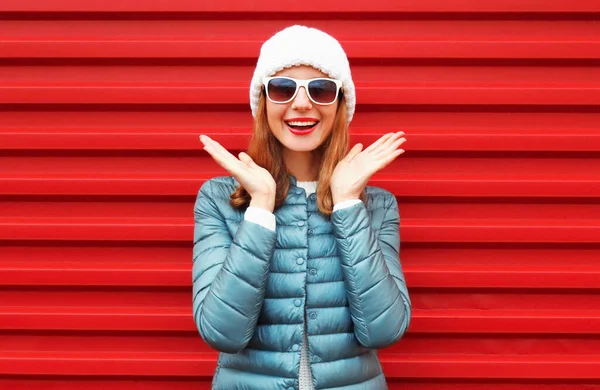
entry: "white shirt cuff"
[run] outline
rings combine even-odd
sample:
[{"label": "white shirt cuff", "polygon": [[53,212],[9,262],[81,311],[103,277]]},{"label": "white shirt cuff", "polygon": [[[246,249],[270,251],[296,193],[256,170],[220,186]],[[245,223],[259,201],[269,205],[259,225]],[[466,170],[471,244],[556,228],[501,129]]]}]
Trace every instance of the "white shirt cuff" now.
[{"label": "white shirt cuff", "polygon": [[344,208],[349,207],[355,204],[362,202],[360,199],[351,199],[353,200],[349,200],[343,201],[334,205],[333,210],[334,211]]},{"label": "white shirt cuff", "polygon": [[250,206],[248,206],[244,215],[244,219],[253,222],[273,231],[277,230],[276,229],[276,219],[274,214],[267,210],[262,208]]}]

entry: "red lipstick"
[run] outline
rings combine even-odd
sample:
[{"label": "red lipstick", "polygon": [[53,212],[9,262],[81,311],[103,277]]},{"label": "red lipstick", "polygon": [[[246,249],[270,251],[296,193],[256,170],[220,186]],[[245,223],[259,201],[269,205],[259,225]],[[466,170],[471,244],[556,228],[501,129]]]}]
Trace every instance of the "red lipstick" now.
[{"label": "red lipstick", "polygon": [[[317,118],[303,117],[298,117],[296,118],[289,118],[284,121],[286,124],[289,130],[292,134],[300,136],[307,135],[313,132],[316,128],[319,122]],[[291,127],[289,122],[314,122],[313,126],[309,128],[305,128],[301,129]]]}]

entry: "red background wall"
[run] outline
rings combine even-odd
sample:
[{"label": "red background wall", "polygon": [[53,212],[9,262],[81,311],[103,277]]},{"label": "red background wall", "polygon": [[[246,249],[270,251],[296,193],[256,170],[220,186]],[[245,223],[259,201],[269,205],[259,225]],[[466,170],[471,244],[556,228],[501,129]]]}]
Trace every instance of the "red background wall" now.
[{"label": "red background wall", "polygon": [[205,132],[235,152],[246,148],[251,122],[247,90],[262,41],[293,22],[322,28],[340,40],[349,55],[358,94],[357,114],[351,128],[353,141],[369,144],[386,131],[406,131],[405,153],[371,181],[395,193],[401,206],[401,256],[414,307],[412,326],[402,342],[381,352],[391,389],[600,389],[600,4],[597,0],[475,1],[459,0],[262,2],[201,0],[137,1],[1,0],[0,5],[0,389],[209,389],[217,355],[198,336],[191,314],[191,258],[194,199],[203,180],[226,173],[202,150],[197,135]]}]

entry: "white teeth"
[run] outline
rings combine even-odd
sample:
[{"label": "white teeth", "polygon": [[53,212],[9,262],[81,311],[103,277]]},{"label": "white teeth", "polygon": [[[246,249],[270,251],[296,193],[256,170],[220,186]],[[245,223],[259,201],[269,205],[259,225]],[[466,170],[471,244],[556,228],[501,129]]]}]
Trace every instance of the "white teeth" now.
[{"label": "white teeth", "polygon": [[318,122],[316,121],[307,122],[301,121],[288,121],[287,124],[295,126],[312,126],[316,124]]}]

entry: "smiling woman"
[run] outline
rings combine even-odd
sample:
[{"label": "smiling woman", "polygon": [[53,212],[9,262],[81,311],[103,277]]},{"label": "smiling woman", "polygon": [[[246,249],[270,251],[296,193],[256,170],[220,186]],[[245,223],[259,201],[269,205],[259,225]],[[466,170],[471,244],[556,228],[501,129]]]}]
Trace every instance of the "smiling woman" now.
[{"label": "smiling woman", "polygon": [[[308,90],[303,86],[298,86],[302,82],[309,85],[312,80],[327,76],[320,71],[310,66],[301,65],[279,71],[276,75],[281,76],[296,77],[288,80],[300,80],[294,83],[295,90],[291,91],[293,98],[286,103],[281,103],[272,99],[273,95],[281,97],[282,93],[277,93],[279,87],[276,78],[268,82],[266,110],[269,128],[282,145],[291,152],[311,152],[319,147],[322,143],[331,133],[338,106],[334,103],[337,96],[336,84],[332,82],[334,90],[327,104],[315,103],[311,96],[317,95],[316,88],[309,86]],[[311,180],[314,178],[308,177],[303,179]],[[288,153],[289,157],[294,153]]]},{"label": "smiling woman", "polygon": [[324,32],[303,26],[292,26],[274,35],[262,47],[251,85],[250,96],[254,125],[248,152],[235,157],[217,142],[204,135],[200,137],[205,149],[231,176],[213,178],[202,185],[195,204],[193,287],[193,311],[198,331],[207,344],[221,352],[211,388],[218,390],[247,390],[388,389],[376,349],[394,344],[406,333],[410,322],[411,305],[399,257],[399,212],[395,196],[387,190],[366,185],[370,177],[402,154],[403,132],[388,133],[365,149],[359,143],[349,150],[349,124],[354,114],[355,92],[348,60],[339,42]]}]

